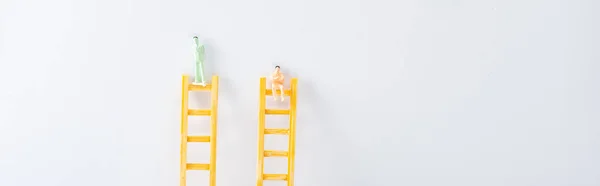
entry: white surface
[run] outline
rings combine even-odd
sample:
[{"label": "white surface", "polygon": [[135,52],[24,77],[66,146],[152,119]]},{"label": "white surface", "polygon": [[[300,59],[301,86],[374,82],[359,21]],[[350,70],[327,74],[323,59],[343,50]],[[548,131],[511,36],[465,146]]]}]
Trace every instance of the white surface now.
[{"label": "white surface", "polygon": [[[179,183],[179,149],[180,74],[193,72],[192,35],[198,34],[207,47],[207,74],[219,74],[221,78],[219,115],[218,186],[254,186],[255,180],[258,78],[269,73],[276,63],[290,76],[299,77],[296,185],[301,186],[592,186],[600,185],[600,148],[599,47],[597,1],[534,1],[455,0],[451,1],[315,0],[293,1],[260,0],[186,1],[128,0],[79,1],[1,0],[0,5],[0,134],[0,186],[173,186]],[[190,186],[207,185],[206,173],[191,173]],[[199,145],[192,153],[197,161],[208,160],[208,146]],[[200,132],[208,126],[207,119],[191,119],[192,131]],[[286,170],[283,161],[268,162],[267,171]],[[269,148],[284,148],[286,141],[269,141]],[[204,98],[192,94],[193,105],[200,106]],[[280,125],[285,119],[269,119],[268,125]],[[284,185],[270,182],[265,186]]]}]

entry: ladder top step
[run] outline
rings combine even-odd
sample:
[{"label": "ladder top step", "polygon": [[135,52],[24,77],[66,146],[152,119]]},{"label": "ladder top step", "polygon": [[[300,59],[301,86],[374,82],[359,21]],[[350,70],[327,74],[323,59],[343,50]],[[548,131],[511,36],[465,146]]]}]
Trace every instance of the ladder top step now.
[{"label": "ladder top step", "polygon": [[187,170],[209,170],[210,168],[210,164],[191,163],[188,163],[186,166]]},{"label": "ladder top step", "polygon": [[[265,90],[266,92],[266,96],[272,96],[273,94],[273,93],[272,89],[267,89]],[[284,89],[284,95],[286,96],[290,96],[291,94],[291,90],[289,89]],[[281,91],[280,93],[279,89],[276,89],[276,95],[279,96],[281,95]]]},{"label": "ladder top step", "polygon": [[187,142],[210,142],[210,136],[187,136]]},{"label": "ladder top step", "polygon": [[288,157],[288,153],[289,154],[287,151],[271,150],[265,150],[264,153],[264,157]]},{"label": "ladder top step", "polygon": [[289,133],[289,129],[265,129],[264,134],[269,134],[284,135],[288,135]]},{"label": "ladder top step", "polygon": [[287,115],[289,114],[289,110],[285,109],[287,110],[281,109],[265,109],[265,114],[274,115]]},{"label": "ladder top step", "polygon": [[188,115],[197,116],[210,116],[211,114],[211,110],[205,109],[188,109]]},{"label": "ladder top step", "polygon": [[263,180],[287,180],[288,178],[287,174],[263,174]]},{"label": "ladder top step", "polygon": [[190,84],[188,88],[189,91],[210,91],[212,87],[210,84],[209,84],[205,86],[193,84]]}]

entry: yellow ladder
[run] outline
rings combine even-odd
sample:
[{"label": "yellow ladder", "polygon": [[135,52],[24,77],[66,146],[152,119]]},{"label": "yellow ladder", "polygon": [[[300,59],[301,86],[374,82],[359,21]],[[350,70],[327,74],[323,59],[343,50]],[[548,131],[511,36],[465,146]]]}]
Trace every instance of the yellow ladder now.
[{"label": "yellow ladder", "polygon": [[[216,150],[217,118],[218,90],[218,76],[212,76],[212,83],[205,86],[190,84],[188,75],[183,75],[182,82],[182,98],[181,121],[181,146],[180,150],[181,155],[180,162],[180,186],[186,186],[186,176],[187,170],[208,170],[210,173],[209,182],[209,186],[216,186]],[[187,163],[187,147],[189,142],[210,142],[210,163],[206,164],[202,163]],[[211,116],[211,132],[210,136],[188,136],[188,116]],[[211,91],[211,105],[210,109],[188,109],[188,97],[189,91]]]},{"label": "yellow ladder", "polygon": [[[278,180],[287,181],[287,186],[293,186],[294,170],[295,140],[296,116],[296,106],[297,84],[297,78],[292,78],[291,83],[291,88],[283,91],[285,95],[289,96],[289,103],[290,101],[289,109],[284,110],[280,109],[266,109],[266,96],[277,96],[281,94],[277,89],[274,94],[271,89],[267,89],[266,84],[266,77],[260,77],[260,92],[259,115],[258,151],[257,170],[257,186],[263,186],[263,180]],[[288,167],[287,174],[264,174],[264,157],[288,157]],[[288,135],[288,151],[266,150],[264,148],[264,134],[283,135]],[[289,129],[265,129],[265,115],[289,115]]]}]

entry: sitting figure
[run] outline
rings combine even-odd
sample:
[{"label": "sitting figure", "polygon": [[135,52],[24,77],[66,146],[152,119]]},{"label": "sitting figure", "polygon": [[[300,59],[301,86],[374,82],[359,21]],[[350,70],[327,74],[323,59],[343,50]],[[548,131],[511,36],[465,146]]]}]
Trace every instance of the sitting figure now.
[{"label": "sitting figure", "polygon": [[276,66],[274,71],[272,75],[271,74],[272,80],[272,94],[274,98],[274,100],[277,100],[276,89],[277,88],[279,88],[281,95],[281,101],[284,101],[284,95],[285,97],[284,90],[284,76],[280,71],[280,67],[278,66]]}]

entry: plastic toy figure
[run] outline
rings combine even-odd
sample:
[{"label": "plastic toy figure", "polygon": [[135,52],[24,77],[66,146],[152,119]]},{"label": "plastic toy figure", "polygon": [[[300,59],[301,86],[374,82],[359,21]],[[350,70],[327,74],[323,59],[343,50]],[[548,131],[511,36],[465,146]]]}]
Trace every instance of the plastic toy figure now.
[{"label": "plastic toy figure", "polygon": [[281,101],[284,101],[284,95],[285,97],[284,90],[284,82],[285,78],[283,74],[282,74],[280,70],[280,66],[276,66],[274,71],[271,76],[272,80],[272,90],[273,96],[275,101],[276,99],[277,101],[276,90],[278,87],[281,93]]},{"label": "plastic toy figure", "polygon": [[198,84],[204,86],[206,86],[204,75],[204,67],[203,65],[205,57],[205,50],[204,46],[199,43],[197,35],[193,37],[194,42],[195,66],[195,75],[194,79],[193,84]]}]

